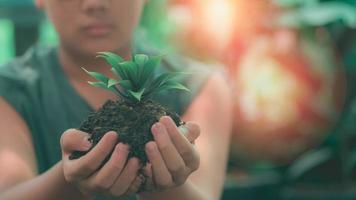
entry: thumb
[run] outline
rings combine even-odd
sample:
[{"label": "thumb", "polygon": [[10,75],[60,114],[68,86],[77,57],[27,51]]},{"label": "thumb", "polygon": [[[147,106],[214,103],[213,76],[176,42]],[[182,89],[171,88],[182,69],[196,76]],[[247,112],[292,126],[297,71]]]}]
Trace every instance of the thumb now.
[{"label": "thumb", "polygon": [[63,155],[66,156],[70,154],[74,151],[85,151],[89,150],[92,145],[88,140],[89,136],[89,134],[75,129],[69,129],[62,134],[60,142]]},{"label": "thumb", "polygon": [[200,127],[195,123],[191,122],[187,122],[187,123],[178,127],[179,131],[186,137],[189,142],[194,143],[197,138],[199,137],[200,133]]}]

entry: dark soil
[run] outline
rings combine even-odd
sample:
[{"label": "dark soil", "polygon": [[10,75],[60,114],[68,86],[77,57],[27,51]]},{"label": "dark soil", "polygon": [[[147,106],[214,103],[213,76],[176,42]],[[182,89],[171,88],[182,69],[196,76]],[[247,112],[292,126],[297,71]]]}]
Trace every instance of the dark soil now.
[{"label": "dark soil", "polygon": [[[147,161],[147,157],[145,153],[145,144],[153,139],[151,128],[154,123],[158,122],[162,116],[169,116],[173,119],[177,126],[184,124],[176,113],[170,111],[159,104],[149,100],[135,104],[121,100],[115,101],[108,100],[98,111],[91,113],[85,121],[81,125],[79,129],[90,134],[89,140],[93,145],[89,151],[96,145],[105,134],[110,131],[114,131],[118,133],[119,137],[118,141],[130,145],[130,152],[128,158],[135,157],[139,158],[144,165]],[[85,155],[88,151],[82,152],[77,151],[72,153],[69,159],[75,159]]]}]

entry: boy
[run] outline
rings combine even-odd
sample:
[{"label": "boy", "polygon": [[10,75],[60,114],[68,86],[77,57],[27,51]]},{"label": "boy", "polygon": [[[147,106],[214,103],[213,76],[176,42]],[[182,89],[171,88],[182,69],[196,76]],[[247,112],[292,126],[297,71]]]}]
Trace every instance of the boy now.
[{"label": "boy", "polygon": [[[192,95],[186,99],[183,95],[161,96],[158,100],[162,102],[170,102],[182,116],[184,121],[187,121],[185,138],[169,117],[163,117],[151,128],[155,138],[145,146],[150,163],[143,168],[144,176],[140,175],[140,167],[137,158],[132,158],[125,163],[129,149],[127,145],[120,143],[116,145],[117,134],[113,132],[106,134],[97,146],[86,155],[76,160],[69,160],[68,156],[72,151],[89,149],[90,145],[86,140],[88,134],[71,128],[77,127],[90,111],[98,109],[106,100],[118,98],[109,92],[89,86],[86,82],[89,77],[79,68],[84,66],[91,71],[95,71],[111,76],[106,65],[102,60],[94,58],[96,52],[103,51],[115,52],[125,59],[129,59],[131,54],[135,50],[132,42],[133,32],[139,21],[142,9],[145,4],[144,0],[35,0],[37,7],[45,11],[57,30],[59,37],[59,47],[52,49],[32,48],[22,57],[1,68],[0,73],[0,151],[0,199],[91,199],[97,196],[101,200],[108,196],[115,197],[119,199],[134,195],[141,200],[160,199],[195,199],[218,199],[221,194],[226,167],[231,121],[231,102],[227,85],[221,75],[205,72],[195,63],[186,59],[178,59],[179,64],[200,73],[194,77],[194,82],[188,79],[184,81],[192,90]],[[109,160],[102,168],[98,169],[101,162],[114,148],[115,150]],[[163,68],[169,71],[174,62],[166,61]],[[151,53],[141,48],[140,52]],[[202,136],[196,140],[201,131]]]}]

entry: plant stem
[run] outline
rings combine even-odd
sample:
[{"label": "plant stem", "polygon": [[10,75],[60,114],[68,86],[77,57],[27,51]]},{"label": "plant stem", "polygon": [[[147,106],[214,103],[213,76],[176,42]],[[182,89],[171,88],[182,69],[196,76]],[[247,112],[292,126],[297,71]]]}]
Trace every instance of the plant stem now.
[{"label": "plant stem", "polygon": [[113,87],[114,89],[117,93],[116,94],[121,97],[124,98],[128,98],[128,96],[123,93],[115,86]]}]

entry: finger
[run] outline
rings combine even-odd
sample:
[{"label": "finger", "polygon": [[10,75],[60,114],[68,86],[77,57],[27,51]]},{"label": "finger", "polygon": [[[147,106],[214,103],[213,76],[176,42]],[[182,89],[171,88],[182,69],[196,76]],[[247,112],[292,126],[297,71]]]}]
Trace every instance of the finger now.
[{"label": "finger", "polygon": [[159,123],[155,123],[152,127],[152,131],[153,135],[163,159],[166,166],[171,175],[174,182],[180,182],[185,181],[182,179],[186,179],[182,176],[185,174],[185,164],[182,158],[173,144],[170,137],[169,136],[165,127],[162,123],[158,122]]},{"label": "finger", "polygon": [[113,196],[118,197],[122,196],[129,188],[129,187],[136,177],[138,173],[140,166],[138,158],[131,158],[128,162],[124,169],[120,175],[110,189],[110,192]]},{"label": "finger", "polygon": [[81,178],[86,177],[90,175],[96,171],[102,164],[104,160],[111,152],[117,142],[118,137],[116,133],[112,131],[111,131],[107,133],[106,133],[95,147],[85,155],[75,160],[67,160],[68,168],[72,170],[73,175],[77,178]]},{"label": "finger", "polygon": [[179,131],[187,138],[189,142],[194,143],[196,139],[200,136],[200,129],[198,125],[194,123],[190,122],[188,122],[184,125],[182,125],[178,127]]},{"label": "finger", "polygon": [[167,168],[161,155],[155,142],[147,142],[145,150],[149,160],[152,165],[152,169],[154,182],[157,187],[162,189],[167,188],[172,185],[172,177]]},{"label": "finger", "polygon": [[153,179],[152,164],[150,163],[146,163],[146,166],[144,167],[142,171],[144,175],[146,180],[145,181],[143,188],[143,191],[141,192],[148,191],[153,191],[155,187]]},{"label": "finger", "polygon": [[135,179],[131,184],[127,191],[125,192],[123,196],[130,196],[138,192],[140,188],[144,181],[144,178],[142,174],[138,174],[140,175],[137,175]]},{"label": "finger", "polygon": [[145,176],[152,177],[152,164],[148,162],[147,162],[145,166],[143,167],[142,171]]},{"label": "finger", "polygon": [[[162,118],[161,116],[160,122],[164,124],[166,127],[169,133],[172,138],[172,140],[180,141],[184,142],[182,140],[191,142],[192,143],[193,142],[199,137],[200,133],[200,129],[198,125],[194,123],[190,122],[188,122],[184,125],[182,125],[179,127],[176,126],[174,121],[169,117],[167,116],[163,116]],[[181,137],[184,136],[186,137]]]},{"label": "finger", "polygon": [[129,151],[129,147],[128,146],[121,143],[117,144],[109,160],[96,174],[92,176],[87,180],[88,182],[89,187],[94,188],[95,188],[99,191],[107,191],[114,183],[117,178],[121,173],[123,171]]},{"label": "finger", "polygon": [[[195,169],[199,166],[199,156],[196,150],[186,137],[181,134],[171,118],[166,116],[165,116],[160,119],[161,123],[165,125],[165,126],[168,131],[170,137],[178,152],[181,156],[184,161],[185,165],[189,168],[194,170]],[[192,123],[187,123],[187,127],[189,131],[190,132],[194,132],[196,133],[189,133],[186,135],[192,135],[189,137],[193,138],[200,134],[200,131],[198,127]]]},{"label": "finger", "polygon": [[74,151],[85,151],[89,150],[92,145],[88,140],[89,136],[89,134],[75,129],[69,129],[62,134],[60,142],[63,155],[64,157],[68,156]]}]

